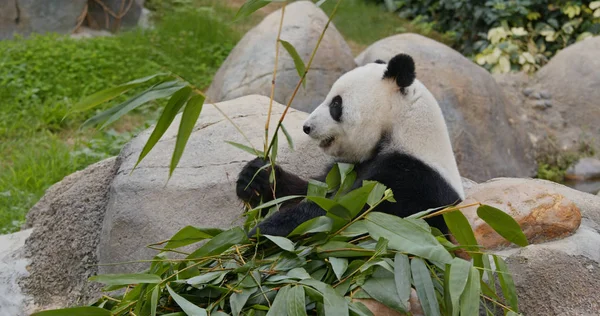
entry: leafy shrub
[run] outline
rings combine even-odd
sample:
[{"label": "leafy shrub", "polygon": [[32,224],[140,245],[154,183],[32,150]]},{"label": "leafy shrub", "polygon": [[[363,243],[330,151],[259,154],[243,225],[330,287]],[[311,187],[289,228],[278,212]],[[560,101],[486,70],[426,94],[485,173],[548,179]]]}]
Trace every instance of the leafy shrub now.
[{"label": "leafy shrub", "polygon": [[424,1],[412,0],[401,0],[397,1],[380,1],[394,4],[393,9],[398,11],[401,17],[414,18],[434,23],[435,30],[455,35],[455,47],[464,54],[473,56],[478,63],[494,72],[505,72],[521,69],[528,72],[533,72],[561,49],[575,42],[600,33],[600,1],[559,1],[537,0],[489,0],[485,1],[465,0],[428,0]]}]

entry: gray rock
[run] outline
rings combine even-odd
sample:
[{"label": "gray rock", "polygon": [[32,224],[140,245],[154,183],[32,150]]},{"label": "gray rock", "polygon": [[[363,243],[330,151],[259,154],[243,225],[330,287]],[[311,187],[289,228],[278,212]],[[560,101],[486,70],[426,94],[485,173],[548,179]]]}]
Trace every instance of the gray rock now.
[{"label": "gray rock", "polygon": [[536,73],[535,78],[537,85],[552,93],[553,108],[561,114],[567,127],[573,129],[572,138],[575,145],[581,139],[588,141],[596,148],[600,148],[600,123],[600,107],[597,102],[600,98],[600,71],[600,60],[597,55],[600,50],[600,37],[592,37],[569,46],[561,51]]},{"label": "gray rock", "polygon": [[551,100],[547,99],[548,100],[544,100],[544,103],[547,108],[553,107],[552,106],[553,104]]},{"label": "gray rock", "polygon": [[37,33],[56,32],[61,33],[69,33],[75,28],[78,19],[84,10],[87,0],[56,0],[52,1],[42,0],[0,0],[0,39],[10,38],[16,33],[27,35],[34,32]]},{"label": "gray rock", "polygon": [[529,95],[530,100],[531,99],[533,99],[537,100],[541,99],[541,96],[539,92],[535,92]]},{"label": "gray rock", "polygon": [[[218,102],[252,94],[270,96],[272,75],[275,57],[275,43],[281,15],[281,9],[270,14],[258,25],[247,33],[231,52],[215,76],[207,92],[209,100]],[[307,77],[306,88],[301,87],[293,102],[292,107],[309,113],[322,102],[334,82],[344,73],[356,67],[350,48],[336,29],[333,24],[330,24],[317,52]],[[309,1],[298,1],[287,6],[281,37],[293,45],[304,62],[307,63],[319,37],[328,19],[324,12]],[[287,104],[299,80],[293,60],[284,48],[280,46],[280,53],[274,98],[278,103]]]},{"label": "gray rock", "polygon": [[357,63],[361,65],[375,61],[376,59],[389,60],[395,55],[402,52],[410,54],[415,60],[417,68],[417,78],[425,84],[439,102],[447,122],[461,175],[479,182],[498,176],[531,176],[534,170],[534,160],[532,154],[532,146],[520,121],[510,115],[516,115],[513,105],[508,102],[495,80],[488,72],[449,47],[428,38],[414,34],[400,34],[379,41],[369,47],[356,58]]},{"label": "gray rock", "polygon": [[19,285],[20,279],[28,275],[27,267],[28,261],[22,257],[22,250],[26,240],[30,235],[33,229],[27,229],[12,234],[4,235],[0,235],[0,310],[3,315],[8,315],[17,316],[26,314],[26,305],[31,299],[23,294]]},{"label": "gray rock", "polygon": [[25,243],[24,255],[30,262],[28,269],[31,275],[22,281],[24,291],[33,297],[35,305],[42,309],[50,307],[64,307],[74,304],[84,304],[97,297],[99,285],[87,281],[87,277],[97,273],[97,262],[96,253],[106,206],[110,184],[116,172],[117,163],[114,157],[92,165],[85,169],[66,177],[60,182],[49,188],[44,196],[28,213],[26,225],[35,228]]},{"label": "gray rock", "polygon": [[[99,28],[114,31],[124,28],[130,28],[138,25],[143,10],[144,0],[133,0],[129,1],[119,0],[102,0],[107,9],[102,6],[96,1],[89,1],[88,14],[90,27]],[[117,19],[110,13],[114,13],[119,18]]]},{"label": "gray rock", "polygon": [[534,91],[534,89],[530,88],[525,88],[524,90],[523,88],[523,92],[522,90],[523,95],[527,96],[531,95]]},{"label": "gray rock", "polygon": [[[235,181],[240,170],[253,156],[225,143],[226,140],[247,144],[233,126],[211,105],[206,104],[179,164],[167,185],[170,160],[177,132],[178,118],[152,151],[132,174],[131,170],[152,130],[147,130],[134,139],[124,148],[119,156],[122,163],[112,184],[110,201],[108,205],[99,247],[99,262],[103,264],[151,258],[156,252],[145,247],[150,243],[168,239],[179,230],[187,225],[228,228],[243,223],[242,206],[235,194]],[[284,137],[280,133],[278,161],[284,168],[306,178],[321,172],[329,159],[302,131],[302,124],[308,114],[291,109],[285,118],[285,126],[293,138],[296,148],[295,152],[290,151]],[[262,148],[264,128],[269,101],[267,97],[253,95],[217,104],[221,109],[242,129],[253,144]],[[128,271],[139,271],[141,265],[101,266],[100,273],[116,273]],[[272,129],[284,108],[275,102],[273,106]]]},{"label": "gray rock", "polygon": [[540,90],[540,94],[539,92],[541,98],[544,99],[550,99],[551,97],[551,93],[546,90],[542,90],[541,92]]},{"label": "gray rock", "polygon": [[600,178],[600,160],[595,158],[587,157],[589,158],[583,158],[578,161],[567,169],[565,177],[572,179],[583,180]]},{"label": "gray rock", "polygon": [[546,100],[537,100],[533,103],[533,107],[537,109],[545,110],[547,108],[546,104]]}]

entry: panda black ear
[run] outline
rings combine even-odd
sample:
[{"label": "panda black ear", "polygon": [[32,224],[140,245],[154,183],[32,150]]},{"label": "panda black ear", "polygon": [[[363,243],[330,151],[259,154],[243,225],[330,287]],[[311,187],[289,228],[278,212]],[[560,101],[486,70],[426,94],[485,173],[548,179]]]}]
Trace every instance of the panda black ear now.
[{"label": "panda black ear", "polygon": [[389,61],[388,65],[383,77],[385,79],[391,79],[395,80],[397,84],[400,88],[404,88],[410,86],[414,82],[416,75],[415,69],[415,65],[412,57],[406,54],[398,54]]}]

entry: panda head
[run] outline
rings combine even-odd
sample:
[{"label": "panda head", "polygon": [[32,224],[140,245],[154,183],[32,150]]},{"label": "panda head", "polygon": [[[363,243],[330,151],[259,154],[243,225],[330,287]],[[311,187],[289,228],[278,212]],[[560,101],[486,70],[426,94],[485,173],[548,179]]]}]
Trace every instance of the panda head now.
[{"label": "panda head", "polygon": [[305,133],[317,141],[325,153],[342,161],[353,163],[364,161],[371,158],[394,124],[398,124],[403,112],[409,110],[415,99],[415,89],[410,87],[415,83],[415,65],[413,60],[409,55],[399,54],[390,60],[388,64],[378,61],[357,68],[341,76],[333,85],[324,102],[313,111],[305,122],[303,128]]}]

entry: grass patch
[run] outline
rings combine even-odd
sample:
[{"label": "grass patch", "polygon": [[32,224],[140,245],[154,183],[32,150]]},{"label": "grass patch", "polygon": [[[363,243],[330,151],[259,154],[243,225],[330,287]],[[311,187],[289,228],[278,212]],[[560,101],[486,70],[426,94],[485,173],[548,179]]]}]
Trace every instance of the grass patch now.
[{"label": "grass patch", "polygon": [[34,35],[28,38],[0,41],[0,99],[4,101],[0,109],[0,233],[16,232],[24,220],[25,214],[42,195],[47,188],[69,174],[102,159],[118,154],[121,147],[138,131],[149,125],[156,116],[159,104],[151,104],[136,111],[106,131],[78,130],[81,123],[101,109],[65,116],[72,105],[84,96],[105,88],[164,70],[174,71],[200,88],[207,87],[216,71],[241,35],[221,20],[212,17],[211,7],[201,9],[162,15],[154,30],[133,30],[110,37],[76,40],[67,36],[51,35]]}]

